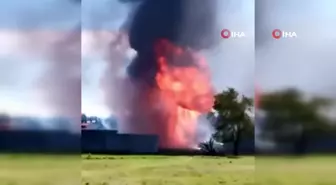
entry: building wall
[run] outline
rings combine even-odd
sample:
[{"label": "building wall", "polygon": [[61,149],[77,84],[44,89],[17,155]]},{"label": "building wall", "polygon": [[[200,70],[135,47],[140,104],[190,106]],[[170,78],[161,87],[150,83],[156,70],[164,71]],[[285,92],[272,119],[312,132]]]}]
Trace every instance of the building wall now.
[{"label": "building wall", "polygon": [[105,153],[104,151],[111,153],[154,153],[158,151],[158,145],[159,143],[158,136],[152,135],[148,135],[126,134],[119,134],[115,131],[101,130],[82,130],[82,151],[92,153],[97,152],[101,152]]},{"label": "building wall", "polygon": [[[104,153],[130,153],[134,154],[138,153],[154,153],[158,152],[158,137],[153,135],[120,134],[115,131],[92,130],[82,131],[82,135],[59,131],[0,131],[0,152],[42,152],[71,153],[78,154],[82,152],[91,153],[97,152]],[[307,142],[307,146],[306,151],[310,153],[336,153],[336,135],[330,135],[328,136],[310,137]],[[244,139],[240,146],[240,154],[254,154],[254,139]],[[274,152],[291,152],[294,145],[290,144],[288,148],[284,147],[276,149]],[[232,149],[228,144],[227,150],[228,149],[227,153],[231,153]]]},{"label": "building wall", "polygon": [[72,134],[68,132],[60,131],[0,131],[0,152],[30,152],[37,153],[35,152],[42,153],[69,153],[80,154],[81,150],[81,138],[80,134]]}]

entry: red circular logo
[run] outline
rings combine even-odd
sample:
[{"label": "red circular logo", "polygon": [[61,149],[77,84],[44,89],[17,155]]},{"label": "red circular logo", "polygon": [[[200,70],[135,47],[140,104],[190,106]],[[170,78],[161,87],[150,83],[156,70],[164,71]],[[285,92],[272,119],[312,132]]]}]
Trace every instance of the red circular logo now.
[{"label": "red circular logo", "polygon": [[272,35],[274,39],[280,39],[282,36],[282,31],[279,29],[275,29],[274,31],[273,29]]},{"label": "red circular logo", "polygon": [[227,29],[223,29],[221,32],[221,34],[222,38],[227,39],[231,36],[231,32]]}]

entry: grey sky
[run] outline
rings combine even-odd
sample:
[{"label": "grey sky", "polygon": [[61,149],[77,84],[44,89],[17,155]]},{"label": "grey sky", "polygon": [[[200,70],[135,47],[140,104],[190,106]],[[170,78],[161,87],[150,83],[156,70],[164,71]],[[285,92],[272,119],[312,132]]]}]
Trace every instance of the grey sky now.
[{"label": "grey sky", "polygon": [[[256,76],[262,89],[267,90],[277,89],[291,86],[297,87],[309,94],[315,94],[324,95],[336,98],[336,84],[332,79],[336,79],[336,74],[333,70],[336,69],[336,54],[334,50],[336,47],[336,37],[334,33],[336,26],[336,11],[333,10],[336,6],[336,2],[332,0],[322,0],[318,1],[308,0],[298,0],[294,1],[284,0],[269,1],[265,0],[259,0],[256,4],[257,15],[256,24],[256,32],[260,32],[256,39]],[[271,31],[276,28],[288,31],[297,32],[298,38],[293,39],[287,39],[275,40],[271,38]]]},{"label": "grey sky", "polygon": [[[67,0],[32,0],[28,1],[12,0],[10,1],[0,1],[0,36],[1,40],[0,47],[0,111],[12,114],[20,114],[40,116],[50,116],[52,110],[54,105],[48,104],[41,99],[41,93],[39,88],[37,79],[45,72],[51,59],[50,54],[57,49],[52,46],[56,40],[60,40],[63,36],[64,32],[73,29],[80,20],[80,6],[74,4]],[[29,31],[39,31],[40,33],[33,33]]]}]

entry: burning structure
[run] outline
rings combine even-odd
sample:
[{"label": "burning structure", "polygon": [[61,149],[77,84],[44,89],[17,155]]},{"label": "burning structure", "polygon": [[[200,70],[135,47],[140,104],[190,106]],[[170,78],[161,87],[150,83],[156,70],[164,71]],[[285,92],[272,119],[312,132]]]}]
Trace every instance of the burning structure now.
[{"label": "burning structure", "polygon": [[[209,112],[213,105],[213,90],[210,79],[210,75],[206,60],[201,56],[200,51],[209,48],[214,44],[215,18],[216,1],[192,0],[171,0],[167,1],[149,0],[142,0],[123,26],[122,31],[127,33],[130,47],[138,53],[127,69],[127,76],[116,83],[115,79],[107,79],[112,82],[104,85],[114,84],[113,88],[105,88],[108,105],[117,115],[120,122],[120,132],[126,133],[147,134],[159,135],[160,147],[171,148],[190,148],[197,144],[196,135],[196,125],[200,114]],[[116,58],[111,57],[109,62],[115,62]],[[117,66],[110,64],[114,71]],[[115,46],[110,49],[116,50]],[[120,91],[115,93],[116,89]]]}]

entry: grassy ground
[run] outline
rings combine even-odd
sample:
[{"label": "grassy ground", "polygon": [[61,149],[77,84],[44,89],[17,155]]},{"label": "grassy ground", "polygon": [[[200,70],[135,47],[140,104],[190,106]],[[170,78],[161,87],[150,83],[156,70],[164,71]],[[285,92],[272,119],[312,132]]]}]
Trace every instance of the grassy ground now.
[{"label": "grassy ground", "polygon": [[98,156],[92,155],[72,156],[49,156],[15,155],[0,155],[0,185],[78,185],[82,184],[89,185],[254,185],[295,185],[299,184],[310,185],[336,185],[336,157],[325,157],[320,156],[297,158],[261,157],[244,157],[237,159],[209,157],[179,157],[157,156]]},{"label": "grassy ground", "polygon": [[210,157],[181,157],[153,156],[91,156],[86,155],[69,157],[70,156],[48,156],[16,155],[0,155],[0,185],[77,185],[81,184],[90,185],[214,185],[218,184],[247,185],[252,184],[254,177],[254,158],[249,157],[238,159],[234,159]]},{"label": "grassy ground", "polygon": [[171,157],[165,156],[112,156],[90,156],[92,157],[83,156],[84,162],[83,160],[82,176],[83,184],[92,184],[135,185],[224,185],[228,184],[233,185],[252,185],[254,180],[254,157],[247,157],[239,159],[233,159],[213,157],[181,157],[175,156]]},{"label": "grassy ground", "polygon": [[28,155],[0,155],[0,185],[79,185],[80,183],[81,158],[78,156],[62,156]]},{"label": "grassy ground", "polygon": [[257,157],[255,161],[256,169],[256,185],[309,185],[336,185],[336,157],[326,156],[311,156],[307,157],[303,157],[297,158],[293,157],[289,158],[281,157]]}]

